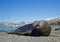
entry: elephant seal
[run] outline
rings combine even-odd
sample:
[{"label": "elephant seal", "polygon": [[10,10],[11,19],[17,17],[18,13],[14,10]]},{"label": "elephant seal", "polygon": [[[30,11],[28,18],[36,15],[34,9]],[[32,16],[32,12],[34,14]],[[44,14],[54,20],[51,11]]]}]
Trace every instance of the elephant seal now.
[{"label": "elephant seal", "polygon": [[15,34],[24,35],[37,36],[49,36],[49,35],[51,31],[51,26],[45,21],[36,21],[30,24],[25,25],[16,29],[17,30],[12,30],[12,31],[8,33],[12,34],[11,33]]}]

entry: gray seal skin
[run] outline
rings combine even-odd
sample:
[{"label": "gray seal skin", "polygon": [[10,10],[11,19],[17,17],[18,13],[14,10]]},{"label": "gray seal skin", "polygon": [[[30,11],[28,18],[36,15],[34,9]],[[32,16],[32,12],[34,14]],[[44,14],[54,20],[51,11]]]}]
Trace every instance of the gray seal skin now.
[{"label": "gray seal skin", "polygon": [[13,34],[24,35],[31,35],[31,33],[34,28],[33,29],[32,24],[29,24],[25,25],[16,29],[17,30],[13,30],[7,34]]},{"label": "gray seal skin", "polygon": [[12,30],[12,31],[8,33],[12,34],[10,33],[14,34],[23,35],[36,36],[49,36],[49,35],[51,31],[51,26],[46,22],[48,21],[42,21],[44,20],[40,21],[36,21],[30,24],[25,25],[16,29],[17,30]]},{"label": "gray seal skin", "polygon": [[[35,34],[37,35],[39,35],[44,36],[42,35],[46,36],[50,36],[49,35],[51,31],[51,27],[48,23],[47,21],[42,20],[40,21],[35,21],[33,24],[33,26],[36,30],[38,34]],[[35,35],[34,33],[31,34]]]}]

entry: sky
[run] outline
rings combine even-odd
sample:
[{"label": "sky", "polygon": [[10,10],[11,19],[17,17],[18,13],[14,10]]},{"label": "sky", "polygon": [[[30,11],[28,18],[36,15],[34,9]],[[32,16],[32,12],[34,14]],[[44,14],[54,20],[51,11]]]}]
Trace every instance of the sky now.
[{"label": "sky", "polygon": [[36,21],[39,20],[37,21],[42,20],[46,18],[55,17],[56,17],[60,16],[60,0],[0,0],[0,22],[19,22],[23,21],[28,22]]}]

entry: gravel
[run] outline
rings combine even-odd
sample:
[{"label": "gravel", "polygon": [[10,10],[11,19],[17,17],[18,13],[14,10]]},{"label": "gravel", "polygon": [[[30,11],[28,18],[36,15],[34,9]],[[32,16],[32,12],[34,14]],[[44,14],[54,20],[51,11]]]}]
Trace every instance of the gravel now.
[{"label": "gravel", "polygon": [[37,37],[25,36],[17,35],[11,34],[7,34],[3,32],[0,32],[0,42],[60,42],[60,34],[54,33],[56,32],[51,32],[50,36],[43,36]]}]

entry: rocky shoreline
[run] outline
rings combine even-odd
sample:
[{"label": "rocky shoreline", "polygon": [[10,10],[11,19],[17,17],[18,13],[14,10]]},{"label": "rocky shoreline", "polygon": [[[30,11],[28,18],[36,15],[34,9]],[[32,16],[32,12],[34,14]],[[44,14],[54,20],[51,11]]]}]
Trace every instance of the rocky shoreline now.
[{"label": "rocky shoreline", "polygon": [[56,30],[58,31],[51,31],[51,32],[50,36],[43,36],[37,37],[25,36],[12,34],[8,34],[5,32],[1,32],[0,30],[0,42],[60,42],[60,30]]}]

